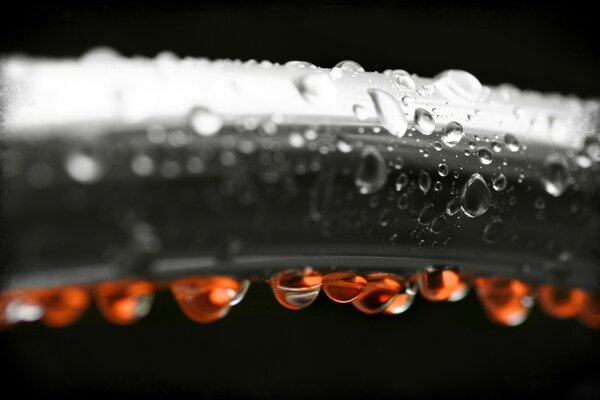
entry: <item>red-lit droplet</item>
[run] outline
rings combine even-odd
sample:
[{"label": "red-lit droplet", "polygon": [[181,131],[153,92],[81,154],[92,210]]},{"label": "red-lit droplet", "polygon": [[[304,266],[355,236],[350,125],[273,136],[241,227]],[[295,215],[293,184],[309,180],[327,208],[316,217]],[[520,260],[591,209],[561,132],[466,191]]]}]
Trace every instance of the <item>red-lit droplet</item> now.
[{"label": "red-lit droplet", "polygon": [[31,294],[37,297],[39,302],[44,308],[44,314],[41,321],[48,326],[55,327],[63,327],[71,324],[77,320],[85,310],[89,304],[89,296],[86,290],[78,287],[65,287],[61,288],[37,291]]},{"label": "red-lit droplet", "polygon": [[448,300],[453,292],[460,286],[460,275],[454,270],[442,267],[430,267],[423,273],[421,275],[419,280],[420,292],[423,297],[430,301],[441,301]]},{"label": "red-lit droplet", "polygon": [[338,272],[327,274],[323,279],[323,289],[327,296],[334,301],[340,303],[347,303],[354,300],[360,296],[367,284],[367,280],[363,277],[354,273],[346,272]]},{"label": "red-lit droplet", "polygon": [[106,319],[117,324],[130,324],[135,322],[148,314],[154,298],[153,287],[151,283],[144,281],[137,281],[125,280],[127,281],[107,282],[98,284],[95,289],[95,297],[99,310]]},{"label": "red-lit droplet", "polygon": [[301,270],[289,270],[281,272],[271,278],[270,283],[274,294],[278,302],[285,307],[292,310],[298,310],[306,307],[313,303],[319,294],[322,283],[322,275],[311,268],[305,268]]},{"label": "red-lit droplet", "polygon": [[586,298],[584,303],[577,317],[578,321],[580,322],[589,328],[596,329],[600,329],[600,294],[586,294]]},{"label": "red-lit droplet", "polygon": [[392,302],[395,296],[399,293],[402,288],[401,284],[397,278],[391,275],[382,273],[373,273],[366,276],[367,284],[361,296],[352,302],[355,308],[364,313],[369,314],[375,314],[383,312]]},{"label": "red-lit droplet", "polygon": [[586,296],[584,292],[578,289],[572,289],[547,286],[542,286],[538,288],[538,302],[542,310],[549,315],[558,318],[570,318],[575,316],[578,314],[586,300]]},{"label": "red-lit droplet", "polygon": [[209,323],[224,317],[229,311],[233,303],[237,304],[238,295],[241,291],[240,282],[232,278],[225,276],[199,276],[182,278],[171,282],[170,288],[175,298],[182,310],[191,320],[201,323]]},{"label": "red-lit droplet", "polygon": [[459,301],[465,298],[469,292],[470,288],[470,287],[467,281],[461,276],[459,282],[457,286],[454,290],[452,290],[448,298],[449,303],[450,302],[454,302]]},{"label": "red-lit droplet", "polygon": [[409,309],[412,304],[414,300],[415,295],[412,295],[408,293],[404,292],[405,293],[400,293],[395,296],[392,301],[387,307],[384,311],[384,313],[390,315],[394,315],[402,313]]},{"label": "red-lit droplet", "polygon": [[529,294],[530,290],[529,286],[519,280],[500,278],[478,278],[476,282],[478,296],[489,318],[493,321],[505,326],[515,326],[520,324],[526,320],[533,305],[533,300]]}]

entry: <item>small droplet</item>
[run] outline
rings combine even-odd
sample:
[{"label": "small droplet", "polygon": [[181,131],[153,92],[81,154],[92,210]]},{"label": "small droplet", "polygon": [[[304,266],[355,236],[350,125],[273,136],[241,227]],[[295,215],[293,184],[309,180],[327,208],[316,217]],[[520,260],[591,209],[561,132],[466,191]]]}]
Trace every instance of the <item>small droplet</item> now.
[{"label": "small droplet", "polygon": [[408,177],[406,173],[400,173],[397,178],[396,180],[395,187],[397,191],[402,191],[403,189],[407,187],[409,181]]},{"label": "small droplet", "polygon": [[392,302],[394,298],[399,292],[401,288],[401,284],[397,279],[390,275],[381,273],[371,273],[366,276],[367,284],[361,296],[352,302],[353,306],[362,312],[368,314],[375,314],[383,312]]},{"label": "small droplet", "polygon": [[472,218],[478,217],[484,214],[489,208],[491,197],[490,191],[483,177],[479,174],[476,173],[471,175],[471,176],[463,188],[460,197],[461,208],[466,215]]},{"label": "small droplet", "polygon": [[501,151],[502,147],[500,143],[496,141],[493,141],[491,145],[493,151],[497,153]]},{"label": "small droplet", "polygon": [[295,82],[297,89],[304,99],[310,103],[316,105],[321,105],[330,103],[335,99],[337,92],[336,88],[329,75],[322,73],[314,73],[304,76]]},{"label": "small droplet", "polygon": [[542,182],[547,192],[554,197],[558,197],[563,194],[570,184],[571,174],[565,158],[559,154],[550,154],[545,161],[541,177]]},{"label": "small droplet", "polygon": [[519,150],[520,146],[518,139],[513,135],[509,133],[506,133],[504,137],[504,141],[508,150],[512,152],[516,152]]},{"label": "small droplet", "polygon": [[407,194],[405,192],[398,197],[397,203],[397,207],[402,210],[404,210],[408,208],[410,204],[409,198]]},{"label": "small droplet", "polygon": [[458,144],[461,140],[464,134],[463,127],[459,123],[455,122],[449,122],[446,126],[442,134],[442,140],[447,146],[452,147]]},{"label": "small droplet", "polygon": [[425,171],[421,170],[419,174],[418,183],[418,185],[421,191],[425,194],[430,190],[431,186],[431,178],[429,174]]},{"label": "small droplet", "polygon": [[486,148],[482,148],[478,149],[477,154],[479,161],[484,165],[488,165],[492,163],[493,158],[492,154],[490,150]]},{"label": "small droplet", "polygon": [[453,291],[459,286],[460,278],[458,273],[451,269],[440,267],[429,267],[419,278],[419,286],[421,295],[429,301],[444,301],[448,299]]},{"label": "small droplet", "polygon": [[468,72],[460,70],[448,70],[439,74],[434,78],[436,87],[444,96],[450,100],[459,101],[467,101],[474,102],[479,99],[483,91],[483,87],[477,78]]},{"label": "small droplet", "polygon": [[576,316],[581,310],[586,300],[586,294],[582,291],[578,289],[562,288],[544,285],[538,288],[538,301],[540,306],[545,313],[556,318],[571,318]]},{"label": "small droplet", "polygon": [[301,270],[287,270],[279,273],[271,278],[270,282],[274,294],[278,302],[285,307],[292,310],[299,310],[307,307],[315,301],[320,291],[322,282],[321,274],[308,267]]},{"label": "small droplet", "polygon": [[339,151],[343,153],[350,153],[353,149],[352,145],[348,142],[342,139],[338,139],[336,145]]},{"label": "small droplet", "polygon": [[359,297],[367,285],[367,280],[363,277],[354,273],[346,272],[341,272],[339,273],[330,273],[325,276],[322,283],[324,291],[329,298],[338,303],[347,303],[353,301]]},{"label": "small droplet", "polygon": [[363,121],[367,120],[369,115],[368,114],[367,110],[361,105],[357,104],[353,106],[353,112],[356,117],[358,120]]},{"label": "small droplet", "polygon": [[206,108],[200,107],[195,107],[190,113],[189,121],[190,125],[196,134],[206,137],[212,136],[219,132],[223,126],[223,120],[221,116],[212,112]]},{"label": "small droplet", "polygon": [[511,326],[515,326],[524,322],[528,316],[531,308],[533,305],[533,300],[529,293],[529,287],[524,283],[518,280],[502,278],[478,278],[476,282],[477,286],[477,294],[485,310],[488,317],[493,321],[502,325]]},{"label": "small droplet", "polygon": [[288,138],[288,141],[291,147],[296,148],[300,148],[304,146],[305,142],[304,136],[297,132],[291,132]]},{"label": "small droplet", "polygon": [[117,324],[131,324],[144,317],[149,313],[154,297],[152,284],[145,281],[120,281],[116,282],[104,282],[96,286],[95,291],[95,297],[99,310],[106,319]]},{"label": "small droplet", "polygon": [[389,131],[393,136],[401,137],[405,135],[407,128],[407,122],[403,111],[400,105],[391,94],[379,89],[369,89],[368,92],[375,106],[378,116],[383,127]]},{"label": "small droplet", "polygon": [[97,182],[103,176],[104,171],[98,159],[90,154],[78,151],[70,154],[65,161],[65,168],[71,178],[79,183],[90,184]]},{"label": "small droplet", "polygon": [[354,61],[349,60],[345,60],[338,63],[333,67],[336,68],[340,68],[342,71],[347,72],[365,72],[364,68],[361,65]]},{"label": "small droplet", "polygon": [[388,171],[384,160],[379,151],[374,146],[366,146],[361,153],[361,159],[356,170],[355,179],[355,183],[361,194],[371,194],[381,189],[385,184],[387,180]]},{"label": "small droplet", "polygon": [[440,176],[444,177],[448,175],[449,171],[449,167],[444,163],[440,163],[438,166],[438,172]]},{"label": "small droplet", "polygon": [[285,67],[287,67],[293,69],[300,69],[304,68],[311,69],[316,69],[317,67],[313,64],[309,62],[305,61],[289,61],[285,63]]},{"label": "small droplet", "polygon": [[498,216],[487,225],[485,227],[483,233],[483,239],[488,243],[494,243],[498,241],[502,235],[504,226],[502,221]]},{"label": "small droplet", "polygon": [[504,174],[500,173],[498,176],[494,177],[492,181],[492,185],[495,191],[503,191],[507,186],[508,182],[506,177]]},{"label": "small droplet", "polygon": [[440,181],[436,181],[433,186],[434,190],[434,191],[439,192],[443,190],[443,185]]},{"label": "small droplet", "polygon": [[245,292],[238,281],[232,278],[225,276],[200,276],[181,278],[171,282],[169,286],[172,293],[184,314],[193,321],[200,323],[209,323],[224,317],[229,311],[231,306],[240,302]]},{"label": "small droplet", "polygon": [[403,70],[395,70],[391,72],[390,76],[394,81],[400,90],[414,90],[415,86],[415,82],[407,72]]},{"label": "small droplet", "polygon": [[426,110],[418,107],[415,111],[415,123],[417,128],[422,134],[426,135],[430,135],[434,131],[435,127],[435,121],[432,115]]}]

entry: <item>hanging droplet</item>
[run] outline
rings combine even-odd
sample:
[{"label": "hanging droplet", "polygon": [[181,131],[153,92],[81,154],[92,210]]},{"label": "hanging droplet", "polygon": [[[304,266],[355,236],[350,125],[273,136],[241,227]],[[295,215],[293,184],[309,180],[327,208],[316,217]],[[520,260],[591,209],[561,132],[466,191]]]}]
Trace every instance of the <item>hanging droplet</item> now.
[{"label": "hanging droplet", "polygon": [[314,302],[320,291],[322,283],[322,278],[321,274],[315,271],[312,268],[308,267],[301,270],[289,270],[281,272],[271,278],[270,282],[273,291],[278,302],[285,307],[292,310],[299,310],[308,306]]},{"label": "hanging droplet", "polygon": [[40,291],[36,295],[44,309],[44,314],[41,321],[46,325],[53,327],[62,327],[67,326],[78,320],[89,304],[89,296],[86,290],[74,286]]},{"label": "hanging droplet", "polygon": [[225,276],[198,276],[181,278],[171,282],[169,286],[173,295],[186,316],[192,320],[199,323],[209,323],[222,318],[227,315],[231,307],[241,301],[247,290],[249,283],[240,284],[238,280]]},{"label": "hanging droplet", "polygon": [[447,300],[447,301],[452,302],[456,302],[461,300],[465,298],[469,292],[470,288],[468,283],[465,279],[464,276],[460,276],[460,280],[457,286],[454,290],[452,290]]},{"label": "hanging droplet", "polygon": [[385,161],[378,150],[372,146],[366,146],[361,153],[361,159],[356,170],[355,179],[355,184],[361,194],[370,194],[378,191],[386,184],[388,172]]},{"label": "hanging droplet", "polygon": [[568,318],[575,317],[581,310],[586,300],[586,294],[582,291],[578,289],[562,288],[544,285],[538,288],[538,301],[541,308],[545,313],[556,318]]},{"label": "hanging droplet", "polygon": [[405,286],[393,299],[389,305],[385,308],[384,313],[390,315],[397,315],[402,313],[409,309],[413,302],[415,297],[415,293],[406,290]]},{"label": "hanging droplet", "polygon": [[354,61],[349,60],[345,60],[338,63],[333,67],[336,68],[340,68],[342,71],[347,72],[355,72],[353,73],[361,72],[365,72],[364,68],[356,62]]},{"label": "hanging droplet", "polygon": [[425,109],[417,108],[415,111],[415,123],[417,128],[422,134],[426,135],[430,135],[435,129],[435,121],[431,113]]},{"label": "hanging droplet", "polygon": [[420,294],[429,301],[441,301],[448,300],[453,291],[457,289],[460,283],[460,276],[455,270],[443,267],[428,267],[425,272],[420,275],[419,280]]},{"label": "hanging droplet", "polygon": [[504,174],[500,173],[498,176],[494,177],[492,181],[492,185],[495,191],[503,191],[507,186],[508,182],[506,177]]},{"label": "hanging droplet", "polygon": [[524,322],[528,316],[533,303],[529,287],[524,283],[515,279],[497,278],[478,278],[476,281],[477,291],[480,301],[484,308],[488,317],[493,321],[502,325],[511,326],[515,326]]},{"label": "hanging droplet", "polygon": [[295,84],[298,91],[307,102],[316,105],[321,105],[330,103],[335,99],[337,92],[335,85],[328,74],[320,73],[312,73],[301,78],[296,81]]},{"label": "hanging droplet", "polygon": [[223,120],[221,116],[212,112],[206,108],[200,107],[194,107],[190,113],[189,120],[190,125],[196,134],[206,137],[212,136],[219,132],[223,126]]},{"label": "hanging droplet", "polygon": [[239,287],[237,293],[234,298],[230,300],[230,306],[234,306],[240,303],[244,298],[250,286],[250,280],[246,279],[244,279],[239,282]]},{"label": "hanging droplet", "polygon": [[571,176],[566,160],[562,155],[556,154],[550,154],[545,161],[541,177],[542,182],[547,192],[554,197],[558,197],[563,194],[570,184]]},{"label": "hanging droplet", "polygon": [[398,279],[391,275],[382,273],[371,273],[366,276],[367,284],[361,296],[352,302],[353,306],[363,313],[370,314],[375,314],[383,312],[392,302],[402,287],[402,286]]},{"label": "hanging droplet", "polygon": [[434,79],[436,88],[449,100],[458,101],[465,101],[474,102],[479,99],[483,92],[483,87],[478,79],[468,72],[460,70],[447,70],[437,75]]},{"label": "hanging droplet", "polygon": [[471,176],[463,188],[460,198],[461,208],[466,215],[472,218],[478,217],[484,214],[489,208],[491,195],[490,191],[483,177],[479,174],[476,173],[471,175]]},{"label": "hanging droplet", "polygon": [[379,89],[369,89],[368,92],[374,104],[380,121],[384,128],[389,131],[393,136],[402,137],[405,135],[408,125],[403,111],[400,105],[391,94]]},{"label": "hanging droplet", "polygon": [[117,324],[131,324],[144,317],[149,313],[154,297],[152,284],[145,281],[119,281],[101,283],[95,287],[95,297],[97,305],[100,311],[105,318],[110,321]]},{"label": "hanging droplet", "polygon": [[580,322],[589,328],[594,329],[600,329],[600,295],[596,294],[587,294],[586,299],[577,317],[578,321]]},{"label": "hanging droplet", "polygon": [[347,303],[355,300],[361,295],[367,284],[367,280],[363,277],[354,273],[346,272],[340,272],[338,273],[330,273],[325,276],[322,283],[324,291],[329,298],[338,303]]},{"label": "hanging droplet", "polygon": [[442,133],[442,140],[447,146],[452,147],[456,146],[461,140],[464,135],[464,133],[462,125],[456,122],[449,122],[444,129]]}]

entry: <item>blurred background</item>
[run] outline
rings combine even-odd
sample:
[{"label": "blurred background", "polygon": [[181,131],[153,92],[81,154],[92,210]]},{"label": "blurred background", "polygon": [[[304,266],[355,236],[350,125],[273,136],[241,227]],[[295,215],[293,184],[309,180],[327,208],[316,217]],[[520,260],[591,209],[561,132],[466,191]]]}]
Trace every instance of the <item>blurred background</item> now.
[{"label": "blurred background", "polygon": [[[0,357],[5,367],[0,379],[4,393],[15,390],[22,396],[69,398],[135,398],[376,397],[431,398],[441,396],[469,398],[600,398],[600,334],[574,322],[550,319],[535,308],[528,322],[517,328],[500,327],[487,320],[473,293],[460,303],[432,304],[418,298],[410,311],[397,317],[362,315],[349,305],[335,305],[323,295],[307,310],[292,312],[277,304],[267,284],[252,285],[244,301],[224,319],[211,325],[198,325],[186,319],[168,292],[159,292],[150,315],[133,326],[124,327],[108,324],[93,307],[71,328],[52,329],[31,323],[0,333]],[[0,54],[22,54],[73,58],[96,46],[108,46],[127,56],[154,56],[165,49],[182,56],[280,61],[305,60],[327,68],[346,58],[358,61],[367,71],[399,68],[428,77],[450,68],[468,70],[486,84],[512,83],[518,87],[592,98],[600,95],[600,30],[595,13],[574,2],[537,5],[505,1],[497,4],[435,1],[408,3],[376,0],[362,3],[345,1],[312,2],[238,1],[60,1],[40,3],[24,2],[13,4],[0,25]]]}]

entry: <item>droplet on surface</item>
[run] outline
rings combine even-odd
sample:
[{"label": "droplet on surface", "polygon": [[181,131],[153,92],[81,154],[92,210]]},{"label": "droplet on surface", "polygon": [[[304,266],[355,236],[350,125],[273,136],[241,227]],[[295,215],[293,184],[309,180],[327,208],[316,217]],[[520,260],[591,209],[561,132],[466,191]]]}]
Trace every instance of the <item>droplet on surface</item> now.
[{"label": "droplet on surface", "polygon": [[481,175],[476,173],[471,175],[471,176],[463,188],[461,193],[460,200],[461,208],[466,215],[472,218],[476,218],[484,214],[489,208],[491,197],[490,191],[485,181]]},{"label": "droplet on surface", "polygon": [[448,299],[454,290],[458,288],[460,281],[460,275],[454,270],[442,267],[428,267],[426,271],[419,276],[419,286],[421,295],[429,301],[444,301]]},{"label": "droplet on surface", "polygon": [[435,121],[433,117],[430,112],[426,110],[418,107],[415,111],[415,121],[416,127],[422,134],[426,135],[430,135],[435,129]]},{"label": "droplet on surface", "polygon": [[335,99],[337,92],[335,85],[328,74],[320,73],[312,73],[301,78],[296,81],[295,84],[298,91],[307,102],[316,105],[321,105],[330,103]]},{"label": "droplet on surface", "polygon": [[222,318],[227,315],[231,307],[237,304],[241,301],[250,283],[245,284],[245,289],[238,280],[225,276],[198,276],[196,277],[187,277],[178,279],[170,283],[169,287],[175,299],[186,316],[192,320],[199,323],[209,323]]},{"label": "droplet on surface", "polygon": [[421,170],[419,174],[418,183],[419,189],[425,194],[430,190],[431,186],[431,176],[425,171]]},{"label": "droplet on surface", "polygon": [[387,180],[388,173],[385,161],[379,151],[374,146],[366,146],[361,153],[361,158],[356,170],[355,177],[355,184],[361,194],[370,194],[378,191],[384,186]]},{"label": "droplet on surface", "polygon": [[381,273],[371,273],[366,276],[367,284],[361,296],[352,302],[353,306],[363,313],[370,314],[375,314],[383,312],[392,302],[394,298],[399,292],[401,288],[400,282],[392,275]]},{"label": "droplet on surface", "polygon": [[459,101],[467,101],[474,102],[479,99],[483,91],[483,87],[478,79],[468,72],[460,70],[448,70],[439,74],[434,78],[436,87],[444,96],[450,100]]},{"label": "droplet on surface", "polygon": [[79,319],[88,306],[90,301],[87,291],[78,287],[73,286],[54,289],[44,290],[37,294],[40,303],[44,308],[44,314],[41,321],[46,325],[53,327],[62,327],[70,325]]},{"label": "droplet on surface", "polygon": [[363,121],[367,120],[369,116],[367,111],[363,106],[359,104],[355,104],[353,107],[353,112],[357,119],[361,121]]},{"label": "droplet on surface", "polygon": [[491,145],[493,151],[497,153],[501,151],[502,149],[502,147],[500,143],[496,141],[493,141]]},{"label": "droplet on surface", "polygon": [[581,290],[544,285],[539,287],[537,291],[538,295],[538,303],[543,311],[550,316],[557,318],[571,318],[576,316],[581,310],[586,300],[586,294]]},{"label": "droplet on surface", "polygon": [[415,295],[414,293],[408,293],[405,289],[405,291],[397,294],[386,308],[385,307],[384,313],[388,315],[397,315],[402,313],[408,310],[414,301]]},{"label": "droplet on surface", "polygon": [[444,177],[448,175],[449,171],[449,167],[444,163],[440,163],[438,166],[438,172],[440,176]]},{"label": "droplet on surface", "polygon": [[354,273],[348,272],[328,273],[323,279],[322,285],[324,291],[329,298],[338,303],[347,303],[353,301],[359,297],[362,293],[367,284],[367,280],[363,277]]},{"label": "droplet on surface", "polygon": [[400,173],[397,178],[396,180],[395,187],[397,191],[401,191],[408,185],[409,181],[409,179],[406,173]]},{"label": "droplet on surface", "polygon": [[91,154],[85,153],[80,151],[76,151],[68,155],[65,161],[65,168],[70,177],[75,181],[86,184],[91,184],[100,180],[104,173],[104,169],[97,158]]},{"label": "droplet on surface", "polygon": [[364,68],[361,65],[354,61],[350,60],[343,60],[335,65],[334,68],[340,68],[342,71],[347,72],[365,72]]},{"label": "droplet on surface", "polygon": [[498,176],[494,177],[492,181],[492,185],[495,191],[502,191],[507,188],[508,181],[505,175],[501,173]]},{"label": "droplet on surface", "polygon": [[476,281],[478,297],[488,317],[493,321],[499,324],[507,326],[515,326],[524,322],[528,316],[533,305],[533,300],[530,294],[529,286],[519,280],[502,278],[478,278]]},{"label": "droplet on surface", "polygon": [[446,207],[446,213],[450,216],[452,216],[456,214],[460,211],[461,207],[460,201],[457,197],[453,197],[455,198],[450,199]]},{"label": "droplet on surface", "polygon": [[464,135],[464,133],[462,125],[456,122],[449,122],[444,129],[442,136],[442,140],[448,147],[453,147],[459,143]]},{"label": "droplet on surface", "polygon": [[517,152],[520,148],[520,144],[517,138],[513,135],[509,133],[506,133],[504,137],[505,144],[509,151],[513,152]]},{"label": "droplet on surface", "polygon": [[554,197],[558,197],[563,194],[570,184],[571,174],[565,158],[559,154],[550,154],[546,159],[544,163],[541,178],[543,184],[547,192]]},{"label": "droplet on surface", "polygon": [[380,121],[384,128],[389,131],[393,136],[402,137],[405,135],[408,125],[403,111],[400,105],[391,94],[379,89],[369,89],[368,92],[374,104]]},{"label": "droplet on surface", "polygon": [[483,238],[486,242],[491,244],[497,242],[501,237],[503,232],[504,226],[502,221],[499,217],[495,217],[490,223],[485,226],[483,233]]},{"label": "droplet on surface", "polygon": [[484,165],[488,165],[492,163],[493,159],[493,158],[492,154],[490,150],[486,148],[482,148],[478,149],[477,154],[479,161]]},{"label": "droplet on surface", "polygon": [[117,324],[131,324],[144,317],[149,313],[154,297],[152,284],[145,281],[119,281],[115,282],[104,282],[97,285],[95,289],[95,297],[97,305],[100,311],[105,318],[110,321]]},{"label": "droplet on surface", "polygon": [[308,306],[314,302],[320,291],[322,284],[321,274],[308,267],[300,270],[289,270],[281,272],[271,278],[270,282],[274,294],[278,302],[285,307],[292,310],[299,310]]},{"label": "droplet on surface", "polygon": [[422,225],[428,225],[432,222],[436,215],[436,212],[434,206],[430,203],[426,203],[425,205],[419,214],[417,221]]},{"label": "droplet on surface", "polygon": [[285,63],[286,67],[294,69],[300,69],[304,68],[311,69],[316,69],[317,67],[313,64],[309,62],[305,61],[289,61]]},{"label": "droplet on surface", "polygon": [[410,75],[406,71],[402,70],[393,70],[390,75],[394,82],[400,90],[409,91],[414,90],[416,85],[414,81]]}]

